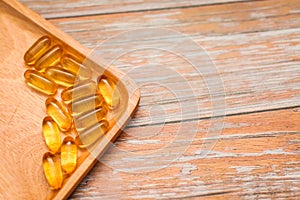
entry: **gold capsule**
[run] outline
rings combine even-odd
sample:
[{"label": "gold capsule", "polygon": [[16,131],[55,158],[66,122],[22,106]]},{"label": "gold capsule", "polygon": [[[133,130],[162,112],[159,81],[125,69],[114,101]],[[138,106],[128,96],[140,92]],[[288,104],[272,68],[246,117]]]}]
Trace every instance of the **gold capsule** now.
[{"label": "gold capsule", "polygon": [[24,55],[24,60],[27,65],[31,66],[35,65],[35,62],[50,48],[51,44],[51,40],[49,36],[43,36],[37,40],[27,51]]},{"label": "gold capsule", "polygon": [[107,113],[107,111],[106,107],[100,107],[90,111],[89,111],[80,115],[74,120],[75,122],[76,130],[79,131],[80,131],[88,127],[92,126],[96,124],[104,118]]},{"label": "gold capsule", "polygon": [[77,116],[81,114],[92,110],[96,108],[101,107],[103,103],[103,99],[101,95],[97,94],[90,96],[76,100],[74,100],[70,103],[68,104],[68,108],[72,114],[73,116]]},{"label": "gold capsule", "polygon": [[103,120],[93,126],[89,127],[82,131],[78,132],[78,135],[76,139],[77,143],[77,145],[81,148],[85,148],[90,146],[103,137],[108,130],[109,126],[109,123],[105,120]]},{"label": "gold capsule", "polygon": [[25,80],[28,86],[29,86],[34,89],[47,95],[54,95],[57,91],[58,87],[56,83],[49,77],[35,70],[26,70],[26,71],[24,74]]},{"label": "gold capsule", "polygon": [[118,89],[115,84],[110,80],[103,76],[98,83],[98,91],[100,92],[109,108],[112,109],[116,108],[119,104],[120,100],[120,94]]},{"label": "gold capsule", "polygon": [[60,45],[55,45],[41,56],[36,62],[35,67],[38,70],[43,70],[48,67],[51,66],[55,66],[59,62],[61,57],[63,53],[63,47]]},{"label": "gold capsule", "polygon": [[61,97],[65,104],[68,104],[73,100],[79,99],[84,97],[92,95],[96,93],[96,84],[93,82],[86,82],[66,89],[62,91],[61,96]]},{"label": "gold capsule", "polygon": [[54,98],[53,97],[49,97],[46,101],[46,104],[45,102],[47,112],[52,118],[56,123],[62,131],[67,131],[71,128],[72,124],[72,118],[68,112],[65,109],[61,103]]},{"label": "gold capsule", "polygon": [[57,66],[53,66],[46,69],[45,74],[52,78],[58,85],[65,87],[69,87],[73,85],[74,85],[75,79],[76,79],[76,75],[73,73],[60,67],[58,64]]},{"label": "gold capsule", "polygon": [[60,131],[57,125],[54,121],[50,116],[46,116],[48,117],[45,117],[42,124],[43,134],[45,141],[46,144],[51,152],[56,153],[59,149],[61,145]]},{"label": "gold capsule", "polygon": [[58,157],[49,152],[48,152],[44,154],[43,159],[43,167],[45,176],[48,182],[52,189],[57,190],[55,189],[60,189],[62,186],[63,180],[63,176],[59,160],[58,161]]},{"label": "gold capsule", "polygon": [[77,59],[70,55],[67,54],[63,56],[61,60],[62,67],[72,72],[80,77],[80,80],[85,80],[90,78],[91,76],[91,70],[90,68],[86,66],[81,64]]},{"label": "gold capsule", "polygon": [[65,174],[70,174],[76,169],[77,161],[77,147],[72,137],[69,136],[65,138],[61,147],[61,163],[62,169],[67,173]]}]

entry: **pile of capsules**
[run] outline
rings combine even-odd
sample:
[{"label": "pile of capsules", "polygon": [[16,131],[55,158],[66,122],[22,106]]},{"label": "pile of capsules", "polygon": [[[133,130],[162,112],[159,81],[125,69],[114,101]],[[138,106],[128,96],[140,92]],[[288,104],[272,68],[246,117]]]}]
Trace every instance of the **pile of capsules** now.
[{"label": "pile of capsules", "polygon": [[78,153],[78,148],[85,148],[90,145],[92,145],[104,135],[109,130],[109,122],[105,119],[108,112],[118,107],[120,100],[119,92],[114,82],[104,75],[99,77],[96,82],[92,80],[92,71],[90,67],[84,65],[74,56],[65,51],[62,45],[57,42],[51,37],[47,36],[43,36],[36,41],[28,50],[24,56],[25,63],[29,69],[24,74],[26,84],[35,90],[49,96],[45,102],[47,116],[43,119],[42,128],[44,139],[49,151],[44,154],[42,162],[45,176],[49,184],[52,189],[58,189],[62,187],[64,179],[75,171],[77,165]]}]

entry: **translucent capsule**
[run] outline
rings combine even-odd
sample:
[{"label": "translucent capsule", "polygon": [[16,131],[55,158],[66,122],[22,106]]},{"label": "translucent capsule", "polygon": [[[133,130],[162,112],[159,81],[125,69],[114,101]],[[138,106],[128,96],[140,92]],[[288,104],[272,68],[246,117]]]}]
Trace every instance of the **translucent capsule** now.
[{"label": "translucent capsule", "polygon": [[96,84],[93,82],[86,82],[66,89],[62,91],[61,95],[62,101],[63,99],[64,103],[68,104],[73,100],[74,100],[86,97],[86,96],[90,96],[96,93]]},{"label": "translucent capsule", "polygon": [[70,174],[76,169],[77,161],[77,147],[72,137],[69,136],[65,138],[61,147],[61,163],[62,169],[67,173],[65,174]]},{"label": "translucent capsule", "polygon": [[61,103],[54,98],[53,97],[49,97],[46,101],[46,104],[45,102],[47,112],[57,124],[62,131],[67,131],[71,128],[72,124],[72,118],[68,112],[66,110]]},{"label": "translucent capsule", "polygon": [[103,99],[101,95],[97,94],[90,96],[76,100],[73,100],[70,104],[69,102],[68,107],[73,116],[77,116],[81,114],[95,109],[96,108],[101,107],[103,103]]},{"label": "translucent capsule", "polygon": [[61,60],[62,67],[72,72],[80,77],[80,80],[85,80],[90,78],[91,76],[91,70],[90,68],[86,66],[81,64],[80,61],[76,60],[77,59],[72,56],[67,54],[63,56]]},{"label": "translucent capsule", "polygon": [[58,85],[66,87],[70,87],[70,86],[74,85],[75,79],[76,79],[76,75],[73,73],[60,67],[59,65],[51,67],[50,67],[46,69],[45,74],[52,78]]},{"label": "translucent capsule", "polygon": [[44,154],[43,159],[43,167],[45,176],[48,182],[52,189],[57,190],[55,189],[60,189],[62,186],[63,180],[63,176],[59,160],[58,161],[58,157],[49,152],[48,152]]},{"label": "translucent capsule", "polygon": [[120,100],[120,94],[118,89],[115,84],[110,80],[105,77],[101,77],[100,81],[98,83],[98,91],[100,92],[109,108],[112,109],[116,108],[119,104]]},{"label": "translucent capsule", "polygon": [[40,38],[27,50],[27,51],[24,55],[24,60],[27,65],[31,66],[35,65],[35,62],[50,48],[51,44],[51,40],[49,36],[44,36]]},{"label": "translucent capsule", "polygon": [[47,95],[54,95],[57,91],[58,86],[57,85],[51,78],[35,70],[27,70],[24,74],[25,80],[28,86],[29,86],[34,89]]},{"label": "translucent capsule", "polygon": [[93,144],[97,141],[103,137],[108,130],[109,127],[109,123],[105,120],[103,120],[93,126],[89,127],[86,129],[82,131],[78,132],[78,135],[76,139],[77,143],[77,144],[80,148],[84,148],[88,147]]},{"label": "translucent capsule", "polygon": [[89,111],[80,115],[77,117],[76,117],[74,121],[75,121],[76,130],[79,131],[80,131],[88,127],[92,126],[96,124],[104,118],[107,113],[107,111],[106,107],[100,107],[90,111]]},{"label": "translucent capsule", "polygon": [[35,67],[38,70],[43,70],[48,67],[51,66],[55,66],[59,62],[63,52],[63,47],[60,45],[55,45],[41,56],[36,62]]},{"label": "translucent capsule", "polygon": [[57,125],[54,121],[50,116],[48,116],[43,119],[43,121],[42,125],[44,140],[45,138],[45,142],[51,152],[56,153],[59,149],[61,145],[60,131]]}]

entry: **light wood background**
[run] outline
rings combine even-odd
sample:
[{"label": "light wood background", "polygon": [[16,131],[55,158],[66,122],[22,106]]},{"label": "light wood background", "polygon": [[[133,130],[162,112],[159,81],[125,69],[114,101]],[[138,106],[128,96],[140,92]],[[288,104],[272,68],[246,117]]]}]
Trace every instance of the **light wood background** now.
[{"label": "light wood background", "polygon": [[[128,72],[136,66],[155,61],[181,72],[195,89],[194,97],[191,91],[186,91],[183,98],[176,99],[165,90],[159,87],[142,85],[157,82],[156,76],[148,76],[148,80],[139,78],[139,74],[132,74],[137,83],[141,85],[141,101],[137,113],[115,144],[123,153],[113,148],[104,157],[91,171],[73,193],[70,199],[110,199],[114,198],[131,199],[143,199],[199,197],[206,199],[224,198],[231,199],[267,199],[271,198],[300,199],[300,14],[300,0],[268,0],[264,1],[218,0],[173,1],[169,0],[123,1],[80,0],[56,1],[44,1],[22,0],[24,4],[31,8],[87,47],[94,48],[101,42],[107,40],[104,55],[108,57],[118,48],[134,47],[137,41],[129,40],[125,43],[110,43],[108,39],[113,36],[130,30],[144,28],[165,28],[185,34],[206,50],[219,72],[210,76],[218,76],[223,82],[226,106],[225,115],[211,116],[212,108],[209,104],[209,94],[207,90],[203,90],[204,84],[200,75],[189,76],[189,65],[164,51],[140,51],[121,58],[116,62],[117,67]],[[178,134],[184,135],[192,128],[199,128],[191,143],[179,158],[170,161],[167,166],[161,168],[148,160],[168,160],[168,154],[163,155],[156,153],[158,149],[164,149],[166,144],[171,143],[179,126],[183,127]],[[224,119],[224,125],[218,140],[213,149],[204,158],[199,154],[207,131],[215,119]],[[135,162],[123,162],[124,152],[133,152],[143,158],[147,170],[139,169]],[[199,102],[199,111],[188,109],[183,116],[178,107],[179,103],[194,104],[188,101],[193,97]],[[164,84],[176,84],[176,80],[166,76]],[[150,109],[156,105],[163,105],[164,113]],[[177,42],[176,38],[165,37],[169,44]],[[140,38],[139,34],[131,37]],[[191,54],[187,45],[186,51]]]}]

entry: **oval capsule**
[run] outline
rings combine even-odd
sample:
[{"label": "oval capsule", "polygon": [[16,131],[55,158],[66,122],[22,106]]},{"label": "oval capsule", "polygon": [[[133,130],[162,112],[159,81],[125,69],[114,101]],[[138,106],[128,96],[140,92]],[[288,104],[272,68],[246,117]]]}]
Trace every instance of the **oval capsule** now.
[{"label": "oval capsule", "polygon": [[62,68],[58,65],[56,66],[48,67],[45,72],[45,74],[52,78],[58,85],[65,87],[69,87],[73,85],[76,79],[76,75],[70,71],[66,70]]},{"label": "oval capsule", "polygon": [[61,147],[61,165],[64,172],[66,172],[66,174],[71,174],[76,169],[77,161],[77,147],[72,137],[69,136],[64,139],[64,140]]},{"label": "oval capsule", "polygon": [[46,101],[46,104],[45,102],[47,112],[52,118],[56,123],[62,131],[67,131],[71,128],[72,124],[72,118],[71,116],[66,110],[61,103],[54,98],[53,97],[49,97]]},{"label": "oval capsule", "polygon": [[35,64],[35,68],[38,70],[43,70],[48,67],[51,66],[55,66],[59,62],[61,57],[63,53],[63,47],[60,45],[56,45],[54,46],[43,54],[36,62]]},{"label": "oval capsule", "polygon": [[99,92],[103,97],[106,103],[110,109],[114,109],[119,105],[120,99],[120,95],[119,91],[114,82],[113,82],[105,77],[101,77],[101,78],[98,83],[98,90]]},{"label": "oval capsule", "polygon": [[61,96],[62,99],[65,104],[69,104],[72,100],[76,100],[82,98],[93,95],[94,94],[97,92],[96,87],[97,89],[95,82],[94,82],[90,81],[92,82],[87,82],[81,83],[72,87],[66,89],[62,91]]},{"label": "oval capsule", "polygon": [[35,63],[51,46],[51,38],[48,36],[43,36],[37,40],[26,52],[24,55],[24,60],[27,65],[31,66],[35,65]]},{"label": "oval capsule", "polygon": [[101,95],[100,94],[97,94],[83,98],[75,100],[68,104],[68,108],[72,114],[73,116],[77,116],[81,114],[95,109],[96,108],[101,107],[103,103],[103,99]]},{"label": "oval capsule", "polygon": [[45,141],[46,144],[50,151],[54,153],[58,152],[59,148],[60,150],[61,142],[60,133],[59,129],[57,125],[54,121],[50,116],[48,116],[43,119],[43,120],[42,126],[43,134]]},{"label": "oval capsule", "polygon": [[35,70],[30,70],[29,68],[24,74],[25,80],[28,86],[29,86],[34,89],[47,95],[54,95],[57,91],[58,87],[56,83],[49,77]]},{"label": "oval capsule", "polygon": [[77,145],[81,148],[85,148],[90,146],[100,140],[107,132],[109,128],[109,123],[105,120],[103,120],[93,126],[89,127],[82,131],[78,132],[78,136],[76,138]]},{"label": "oval capsule", "polygon": [[80,63],[77,59],[70,55],[67,54],[63,56],[61,60],[62,67],[72,72],[80,77],[80,80],[85,80],[90,78],[91,76],[91,69],[88,67]]},{"label": "oval capsule", "polygon": [[55,190],[58,189],[59,189],[62,187],[63,179],[63,175],[58,157],[53,154],[49,152],[48,152],[44,154],[43,159],[43,164],[44,174],[51,188]]},{"label": "oval capsule", "polygon": [[103,119],[106,115],[108,111],[106,108],[107,107],[100,107],[90,111],[89,111],[80,115],[74,119],[75,124],[77,132],[78,131],[80,131],[86,128],[86,127],[90,127],[96,124]]}]

